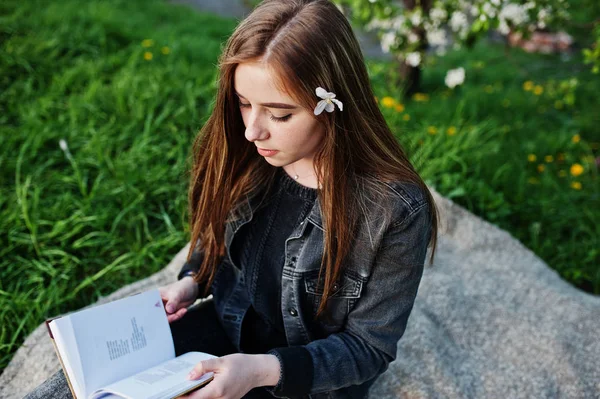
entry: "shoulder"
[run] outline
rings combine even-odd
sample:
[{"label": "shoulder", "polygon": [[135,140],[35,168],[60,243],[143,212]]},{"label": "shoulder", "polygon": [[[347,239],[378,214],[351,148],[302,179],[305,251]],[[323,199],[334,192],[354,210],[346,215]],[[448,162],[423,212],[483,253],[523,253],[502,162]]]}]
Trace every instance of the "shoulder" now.
[{"label": "shoulder", "polygon": [[365,215],[370,221],[378,221],[377,225],[381,228],[398,227],[413,218],[417,215],[430,216],[431,210],[431,197],[425,184],[419,184],[415,182],[402,180],[386,181],[369,179],[371,182],[362,184],[363,188],[369,187],[363,191],[364,195],[362,202],[368,202],[370,206],[363,207]]},{"label": "shoulder", "polygon": [[395,201],[400,201],[402,206],[406,208],[410,213],[415,212],[428,205],[428,197],[424,188],[417,184],[412,182],[406,182],[396,181],[394,182],[382,182],[389,189],[388,195],[392,197]]}]

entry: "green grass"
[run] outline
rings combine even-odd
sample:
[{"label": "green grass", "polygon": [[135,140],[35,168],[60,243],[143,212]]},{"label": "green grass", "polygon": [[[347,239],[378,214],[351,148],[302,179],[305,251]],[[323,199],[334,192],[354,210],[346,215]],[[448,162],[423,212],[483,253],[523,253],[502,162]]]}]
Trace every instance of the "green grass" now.
[{"label": "green grass", "polygon": [[[0,140],[0,370],[4,368],[25,337],[46,318],[84,306],[128,283],[138,280],[161,269],[187,241],[186,212],[187,168],[190,143],[208,113],[215,90],[216,62],[222,43],[233,30],[236,22],[192,13],[186,8],[168,6],[156,1],[59,1],[36,3],[13,0],[0,4]],[[61,138],[68,142],[70,158],[59,147]],[[153,38],[152,46],[142,47],[142,41]],[[144,59],[145,51],[153,54],[151,62]]]},{"label": "green grass", "polygon": [[[25,2],[12,0],[0,2],[0,368],[4,369],[27,335],[47,318],[85,306],[123,286],[162,269],[187,240],[186,210],[187,178],[191,141],[210,111],[215,90],[216,60],[222,45],[235,26],[234,20],[223,20],[159,2],[138,0]],[[440,192],[518,237],[567,279],[599,295],[599,217],[597,169],[588,159],[598,153],[598,77],[589,75],[577,58],[564,64],[555,57],[534,56],[515,51],[505,58],[501,48],[479,46],[471,53],[452,53],[424,69],[424,90],[431,96],[427,102],[406,102],[403,113],[382,106],[389,122],[426,180]],[[549,96],[550,80],[575,76],[579,78],[574,105],[555,110],[556,98]],[[400,96],[385,83],[394,66],[377,62],[368,62],[377,96]],[[467,83],[451,94],[442,87],[445,69],[461,65],[467,67]],[[522,83],[528,79],[546,88],[541,97],[523,90]],[[568,173],[573,162],[583,165],[584,173],[576,178]],[[536,170],[546,154],[555,156],[542,173]],[[58,145],[62,138],[69,145],[67,154]],[[583,185],[580,191],[570,188],[575,179]],[[536,164],[526,161],[530,153],[538,155]],[[445,134],[449,126],[457,128],[454,136]],[[577,144],[571,140],[576,133],[582,138]],[[428,134],[430,126],[437,128],[437,134]]]},{"label": "green grass", "polygon": [[[423,90],[429,98],[407,101],[402,112],[383,105],[382,96],[390,96],[398,103],[402,103],[399,90],[389,91],[390,83],[395,77],[393,65],[370,63],[370,72],[387,120],[397,133],[398,138],[408,149],[416,166],[429,184],[448,197],[489,221],[509,231],[560,273],[563,278],[589,292],[600,294],[600,209],[597,159],[600,146],[600,133],[597,128],[600,117],[597,93],[600,89],[600,78],[581,65],[580,56],[561,61],[559,56],[530,55],[516,48],[505,54],[503,47],[482,43],[470,51],[457,51],[432,61],[424,70]],[[443,86],[445,71],[460,66],[466,68],[466,83],[453,92]],[[556,82],[573,78],[579,82],[575,91],[562,93],[556,90]],[[576,176],[570,174],[573,164],[580,165],[584,172]],[[525,90],[527,82],[540,91]],[[454,130],[456,134],[448,135],[448,129]],[[535,156],[535,162],[528,160],[531,155]]]}]

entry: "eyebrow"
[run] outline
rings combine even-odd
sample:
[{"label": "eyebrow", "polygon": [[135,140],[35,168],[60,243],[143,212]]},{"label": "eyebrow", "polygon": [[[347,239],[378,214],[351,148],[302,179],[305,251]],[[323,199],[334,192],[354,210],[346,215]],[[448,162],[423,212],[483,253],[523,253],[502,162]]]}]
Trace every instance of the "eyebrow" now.
[{"label": "eyebrow", "polygon": [[[262,103],[259,105],[270,108],[287,109],[295,109],[299,107],[293,105],[282,103]],[[246,99],[243,95],[234,90],[235,94],[241,98]]]}]

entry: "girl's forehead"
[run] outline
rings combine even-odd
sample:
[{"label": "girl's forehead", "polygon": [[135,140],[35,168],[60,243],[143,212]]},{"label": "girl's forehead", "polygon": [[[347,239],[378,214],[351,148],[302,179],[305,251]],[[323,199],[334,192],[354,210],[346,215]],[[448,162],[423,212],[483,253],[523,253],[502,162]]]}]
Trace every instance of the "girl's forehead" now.
[{"label": "girl's forehead", "polygon": [[279,77],[274,69],[270,68],[267,64],[256,62],[240,63],[236,68],[234,80],[234,89],[237,94],[249,100],[260,102],[280,102],[295,103],[289,93],[281,89],[277,84]]}]

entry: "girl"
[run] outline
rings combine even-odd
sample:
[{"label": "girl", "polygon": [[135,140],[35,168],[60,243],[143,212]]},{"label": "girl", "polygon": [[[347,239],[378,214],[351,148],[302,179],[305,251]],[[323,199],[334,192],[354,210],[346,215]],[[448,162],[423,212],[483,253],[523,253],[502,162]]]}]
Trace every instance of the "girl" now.
[{"label": "girl", "polygon": [[[285,397],[336,398],[365,398],[370,387],[396,357],[397,342],[403,336],[421,278],[428,246],[432,244],[430,264],[435,251],[438,217],[432,196],[389,129],[375,101],[359,45],[345,16],[328,0],[265,0],[234,30],[219,60],[220,73],[215,108],[194,143],[194,160],[189,197],[192,248],[176,282],[160,288],[178,355],[194,349],[221,356],[198,364],[191,371],[189,379],[214,371],[213,382],[185,396],[191,399]],[[61,370],[29,397],[71,397]],[[187,309],[196,299],[211,296],[198,307]]]}]

